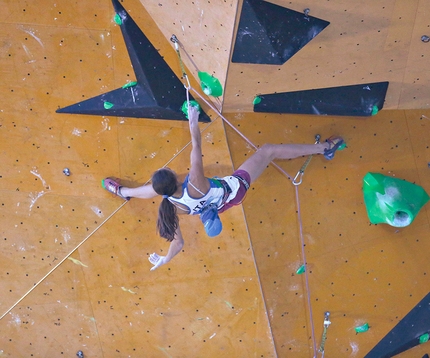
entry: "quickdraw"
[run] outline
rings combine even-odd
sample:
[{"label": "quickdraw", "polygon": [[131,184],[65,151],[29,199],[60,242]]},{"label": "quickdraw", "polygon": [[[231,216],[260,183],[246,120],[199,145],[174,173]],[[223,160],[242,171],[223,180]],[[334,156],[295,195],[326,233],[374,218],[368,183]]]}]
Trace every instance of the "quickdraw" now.
[{"label": "quickdraw", "polygon": [[324,328],[320,345],[319,352],[322,353],[322,357],[324,357],[325,351],[325,345],[327,337],[327,330],[331,323],[329,319],[330,313],[331,312],[325,312],[324,317]]},{"label": "quickdraw", "polygon": [[188,93],[191,88],[190,82],[186,72],[184,64],[181,55],[181,50],[183,50],[186,55],[191,63],[194,67],[197,72],[199,78],[202,91],[208,96],[212,96],[217,103],[220,109],[221,107],[221,102],[219,98],[223,92],[222,85],[218,79],[205,72],[201,72],[191,57],[187,52],[182,44],[177,37],[173,34],[170,39],[174,44],[175,48],[178,58],[183,77],[186,82],[184,85]]},{"label": "quickdraw", "polygon": [[186,85],[185,83],[184,85],[187,90],[188,91],[191,87],[183,62],[181,56],[179,48],[179,41],[176,36],[176,35],[173,34],[170,40],[174,43],[175,47],[175,50],[178,56],[179,62],[183,77],[186,81]]},{"label": "quickdraw", "polygon": [[[305,162],[292,181],[292,183],[296,186],[300,185],[302,182],[302,180],[305,170],[310,162],[313,156],[314,155],[310,155]],[[319,144],[321,136],[318,134],[316,135],[315,136],[315,144]]]}]

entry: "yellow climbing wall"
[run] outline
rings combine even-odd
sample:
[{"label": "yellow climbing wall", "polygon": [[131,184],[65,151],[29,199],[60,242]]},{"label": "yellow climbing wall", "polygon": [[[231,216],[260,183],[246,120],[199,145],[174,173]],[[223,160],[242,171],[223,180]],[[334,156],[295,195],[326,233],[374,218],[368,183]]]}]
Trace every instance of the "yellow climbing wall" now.
[{"label": "yellow climbing wall", "polygon": [[[324,312],[329,311],[332,324],[329,328],[325,348],[327,356],[346,357],[363,357],[429,292],[429,269],[427,253],[430,248],[428,237],[430,216],[428,205],[422,209],[411,226],[404,228],[395,228],[384,224],[370,225],[363,201],[362,180],[366,172],[377,172],[419,184],[429,192],[430,184],[428,163],[430,159],[427,131],[430,126],[430,110],[392,111],[386,110],[369,119],[264,114],[260,113],[233,113],[225,115],[231,124],[257,146],[266,143],[312,143],[317,133],[324,138],[334,134],[342,134],[349,147],[336,154],[334,161],[327,161],[321,156],[314,157],[305,171],[302,184],[298,186],[299,208],[297,204],[295,188],[285,175],[273,167],[269,168],[252,187],[243,205],[277,352],[279,357],[312,357],[312,325],[314,329],[318,348],[322,338]],[[235,165],[239,164],[254,151],[243,142],[235,130],[227,129],[228,141]],[[293,178],[305,162],[305,158],[288,161],[276,161],[283,171]],[[305,276],[296,273],[303,263],[299,222],[302,224],[310,287],[306,289]],[[425,344],[399,355],[403,357],[421,357],[430,350]],[[357,335],[354,328],[369,323],[370,331]],[[309,320],[308,292],[310,297],[314,321]]]},{"label": "yellow climbing wall", "polygon": [[[281,66],[259,65],[231,63],[228,72],[228,78],[224,100],[224,110],[228,112],[252,111],[252,101],[256,95],[278,92],[286,92],[385,81],[390,82],[385,104],[385,109],[402,109],[429,108],[428,94],[430,89],[430,78],[427,63],[430,56],[430,44],[421,41],[421,35],[430,36],[429,20],[430,4],[426,1],[418,0],[404,1],[400,0],[392,1],[388,0],[359,2],[331,1],[316,1],[312,2],[300,0],[294,1],[279,0],[270,2],[300,12],[306,8],[310,9],[309,15],[330,22],[328,26],[288,61]],[[239,6],[241,10],[242,0]]]},{"label": "yellow climbing wall", "polygon": [[[189,134],[186,122],[61,114],[54,110],[117,88],[135,79],[118,24],[113,21],[114,11],[109,0],[86,2],[3,0],[0,24],[0,87],[1,185],[0,316],[0,356],[13,357],[75,356],[80,349],[89,357],[312,357],[313,341],[320,345],[324,311],[330,311],[332,324],[327,332],[326,354],[332,357],[363,357],[428,293],[429,209],[424,207],[412,225],[404,229],[369,224],[361,193],[362,177],[371,170],[420,184],[430,193],[428,129],[430,120],[427,98],[429,78],[425,64],[429,47],[419,39],[428,29],[428,4],[422,1],[348,4],[339,0],[310,4],[301,1],[275,2],[298,11],[310,6],[311,14],[332,23],[284,66],[275,67],[229,64],[235,20],[242,1],[148,1],[126,0],[122,4],[178,76],[182,74],[169,36],[175,32],[193,60],[183,56],[188,71],[195,76],[196,68],[213,74],[226,84],[223,105],[227,123],[204,105],[213,122],[201,125],[207,175],[227,175],[254,151],[237,130],[258,146],[264,143],[313,143],[315,135],[343,134],[349,146],[328,163],[320,155],[313,158],[298,189],[299,217],[295,188],[280,171],[271,166],[251,188],[243,205],[222,214],[224,232],[215,239],[205,238],[199,218],[183,217],[180,222],[185,239],[184,250],[169,264],[153,272],[147,258],[151,252],[165,253],[169,245],[154,233],[159,199],[122,201],[101,189],[99,180],[108,175],[119,177],[129,186],[146,183],[154,170],[164,165],[185,174],[189,164]],[[384,110],[372,118],[316,117],[250,113],[253,96],[260,93],[384,80],[390,80],[386,108],[414,110]],[[295,274],[302,263],[299,222],[302,226],[308,267],[309,288],[304,275]],[[306,158],[276,163],[293,177]],[[401,357],[421,357],[430,350],[425,343],[405,353]],[[371,326],[368,332],[356,335],[354,328],[366,322]],[[314,319],[309,318],[308,294]],[[71,176],[64,175],[62,169],[69,168]]]},{"label": "yellow climbing wall", "polygon": [[[179,1],[163,0],[156,1],[140,0],[143,5],[154,20],[162,33],[169,40],[174,33],[182,45],[182,59],[188,67],[190,73],[196,78],[199,71],[208,73],[218,78],[223,87],[225,86],[227,71],[229,65],[231,41],[233,33],[238,0],[225,0],[216,2],[197,0],[183,0]],[[222,100],[223,96],[218,99]]]},{"label": "yellow climbing wall", "polygon": [[[148,257],[151,252],[165,253],[169,245],[156,235],[155,224],[159,200],[124,202],[101,189],[100,180],[110,175],[122,178],[124,183],[136,186],[147,182],[153,171],[166,164],[178,172],[186,174],[189,165],[190,137],[187,122],[59,114],[54,110],[114,89],[135,79],[119,27],[113,21],[114,15],[110,1],[72,4],[45,2],[44,6],[18,1],[5,3],[0,33],[2,46],[1,64],[2,74],[0,111],[2,197],[1,201],[2,233],[1,244],[0,355],[8,357],[75,356],[80,349],[88,357],[108,357],[211,356],[243,354],[272,357],[276,355],[242,209],[238,207],[224,215],[224,233],[214,241],[204,238],[198,217],[181,219],[182,231],[186,242],[183,250],[172,263],[152,272]],[[207,111],[214,121],[202,126],[203,147],[209,175],[232,173],[232,165],[222,122],[214,112]],[[123,3],[172,68],[178,63],[175,53],[139,2]],[[71,171],[70,177],[62,174],[65,167]]]}]

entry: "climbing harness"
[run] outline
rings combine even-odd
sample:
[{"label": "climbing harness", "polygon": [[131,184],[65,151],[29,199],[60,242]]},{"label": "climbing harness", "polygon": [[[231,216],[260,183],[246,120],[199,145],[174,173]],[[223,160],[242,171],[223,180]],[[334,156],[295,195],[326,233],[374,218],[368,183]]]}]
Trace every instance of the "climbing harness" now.
[{"label": "climbing harness", "polygon": [[318,352],[322,353],[322,358],[324,357],[325,351],[325,345],[327,337],[327,330],[331,323],[329,319],[330,313],[328,311],[324,313],[324,327],[321,342]]},{"label": "climbing harness", "polygon": [[[305,162],[292,181],[293,185],[295,185],[296,186],[301,184],[302,182],[302,180],[305,170],[310,162],[313,156],[314,155],[309,155],[309,156]],[[321,138],[319,134],[318,133],[315,137],[315,144],[319,144],[320,142],[320,138]]]}]

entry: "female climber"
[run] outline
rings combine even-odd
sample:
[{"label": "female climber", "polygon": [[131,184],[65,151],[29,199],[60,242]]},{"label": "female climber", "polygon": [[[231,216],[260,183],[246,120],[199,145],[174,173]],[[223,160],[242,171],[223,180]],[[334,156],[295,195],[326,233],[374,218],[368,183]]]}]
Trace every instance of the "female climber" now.
[{"label": "female climber", "polygon": [[339,137],[331,137],[323,143],[315,144],[264,144],[231,175],[221,178],[209,178],[205,177],[202,157],[201,136],[198,125],[199,111],[193,106],[188,106],[188,113],[192,147],[190,158],[191,163],[189,173],[182,183],[175,172],[166,167],[157,170],[152,176],[151,183],[135,188],[121,186],[119,182],[111,178],[102,179],[102,186],[110,192],[126,200],[132,198],[149,199],[161,194],[163,198],[159,207],[157,223],[157,232],[171,243],[166,257],[154,253],[150,255],[149,260],[153,266],[151,271],[167,263],[180,252],[184,244],[179,224],[178,214],[199,215],[208,236],[216,236],[222,231],[222,225],[218,214],[233,206],[241,204],[251,183],[256,180],[273,159],[290,159],[313,154],[323,154],[325,158],[329,160],[333,159],[335,152],[343,143],[343,139]]}]

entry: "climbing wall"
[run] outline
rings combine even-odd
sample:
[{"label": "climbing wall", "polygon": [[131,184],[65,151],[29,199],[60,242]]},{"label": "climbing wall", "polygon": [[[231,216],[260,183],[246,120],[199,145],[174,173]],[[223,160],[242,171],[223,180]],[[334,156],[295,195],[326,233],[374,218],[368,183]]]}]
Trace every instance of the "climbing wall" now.
[{"label": "climbing wall", "polygon": [[[428,130],[430,117],[426,96],[429,78],[424,62],[430,45],[419,40],[429,30],[427,4],[422,1],[348,4],[337,0],[312,4],[301,1],[273,1],[300,12],[309,7],[311,15],[331,22],[329,26],[281,67],[229,63],[241,1],[124,1],[121,3],[179,78],[182,73],[170,37],[175,32],[192,60],[181,52],[193,87],[198,87],[197,68],[215,75],[225,86],[225,97],[212,101],[217,108],[223,105],[226,122],[207,105],[203,105],[212,122],[200,124],[207,175],[227,175],[254,152],[251,143],[313,143],[315,135],[343,134],[349,146],[330,163],[319,156],[313,157],[297,190],[286,177],[295,175],[306,159],[277,162],[285,174],[271,166],[251,188],[243,205],[222,214],[224,231],[217,239],[206,239],[198,218],[182,218],[181,225],[185,240],[184,250],[169,264],[151,272],[147,258],[151,252],[165,253],[169,245],[155,234],[155,223],[159,199],[123,201],[101,189],[99,180],[109,175],[121,178],[126,185],[136,186],[146,183],[154,170],[165,165],[184,175],[188,170],[190,149],[187,122],[137,118],[57,114],[56,110],[115,89],[136,79],[110,0],[83,2],[5,0],[0,25],[0,67],[2,76],[0,105],[1,167],[0,172],[2,229],[0,257],[0,357],[75,356],[79,350],[87,357],[311,357],[322,341],[324,311],[331,312],[325,348],[328,357],[364,357],[428,294],[429,280],[428,264],[430,212],[426,205],[411,226],[400,229],[381,224],[371,226],[365,210],[361,188],[363,175],[371,171],[411,181],[430,191]],[[391,81],[384,110],[368,119],[251,113],[254,95],[378,81]],[[430,350],[426,342],[398,356],[423,357]],[[302,238],[308,266],[306,273],[296,273],[303,263]],[[356,328],[368,324],[370,329],[358,334]]]},{"label": "climbing wall", "polygon": [[[314,330],[317,350],[320,346],[323,329],[324,312],[329,311],[331,324],[328,329],[325,350],[327,356],[344,357],[363,357],[405,316],[428,294],[429,280],[429,266],[427,262],[429,222],[429,207],[424,207],[410,227],[396,228],[383,224],[371,225],[363,202],[362,179],[367,172],[371,171],[406,180],[421,185],[429,192],[430,184],[428,163],[430,159],[427,131],[430,125],[430,111],[415,110],[411,111],[383,111],[370,119],[281,115],[231,113],[224,116],[246,137],[257,146],[266,143],[313,143],[315,134],[321,134],[323,139],[333,134],[342,134],[347,142],[347,148],[337,153],[333,161],[327,161],[321,156],[314,157],[305,171],[302,184],[295,188],[285,175],[271,166],[252,187],[243,205],[277,351],[279,357],[313,357],[312,331]],[[234,164],[238,165],[252,153],[252,149],[245,145],[235,130],[227,129],[227,136]],[[305,157],[296,160],[275,162],[289,177],[294,177],[305,162]],[[304,261],[301,249],[300,225],[302,225],[309,284],[307,289],[305,274],[296,274]],[[430,350],[427,343],[400,354],[399,357],[421,357]],[[355,329],[367,323],[370,327],[367,332],[357,334]],[[308,294],[313,315],[310,320]]]},{"label": "climbing wall", "polygon": [[[198,71],[206,72],[218,78],[222,85],[225,86],[227,71],[229,65],[231,41],[233,34],[238,0],[226,0],[217,2],[184,0],[178,1],[162,0],[156,1],[140,0],[163,34],[169,40],[174,33],[185,48],[181,57],[196,79]],[[219,109],[222,102],[214,101]],[[223,96],[218,99],[222,100]]]},{"label": "climbing wall", "polygon": [[[224,111],[231,112],[252,111],[252,101],[256,95],[279,92],[297,91],[375,82],[389,81],[390,85],[385,104],[386,109],[402,109],[429,108],[428,95],[430,85],[426,60],[430,55],[430,43],[421,42],[422,35],[430,36],[430,24],[428,18],[430,7],[428,2],[417,0],[405,2],[400,0],[394,1],[385,0],[374,2],[368,1],[364,3],[337,1],[310,2],[301,0],[295,1],[278,0],[270,2],[300,12],[309,9],[309,15],[330,22],[330,25],[283,65],[258,65],[235,63],[230,63],[224,99]],[[236,18],[240,19],[241,0]]]},{"label": "climbing wall", "polygon": [[[86,357],[163,356],[218,356],[220,352],[232,357],[238,350],[249,356],[275,357],[275,351],[242,208],[238,207],[224,215],[224,232],[216,241],[204,238],[198,218],[187,218],[180,221],[186,242],[182,253],[170,264],[151,272],[147,258],[151,252],[165,253],[169,245],[156,235],[155,224],[159,200],[125,202],[104,191],[100,185],[101,179],[110,175],[122,178],[124,183],[135,186],[146,183],[153,171],[166,164],[179,173],[186,174],[189,165],[190,141],[188,122],[103,116],[57,114],[55,109],[107,92],[135,79],[119,27],[114,21],[111,1],[69,4],[46,2],[44,8],[21,1],[5,3],[0,33],[2,46],[1,67],[3,75],[0,111],[2,197],[1,202],[2,232],[1,245],[0,355],[7,357],[75,356],[81,350]],[[201,125],[204,151],[209,175],[232,173],[232,165],[222,122],[214,112],[208,111],[212,121]],[[168,62],[177,66],[177,55],[139,2],[123,3],[134,15],[145,33]],[[69,177],[62,172],[69,168]]]}]

